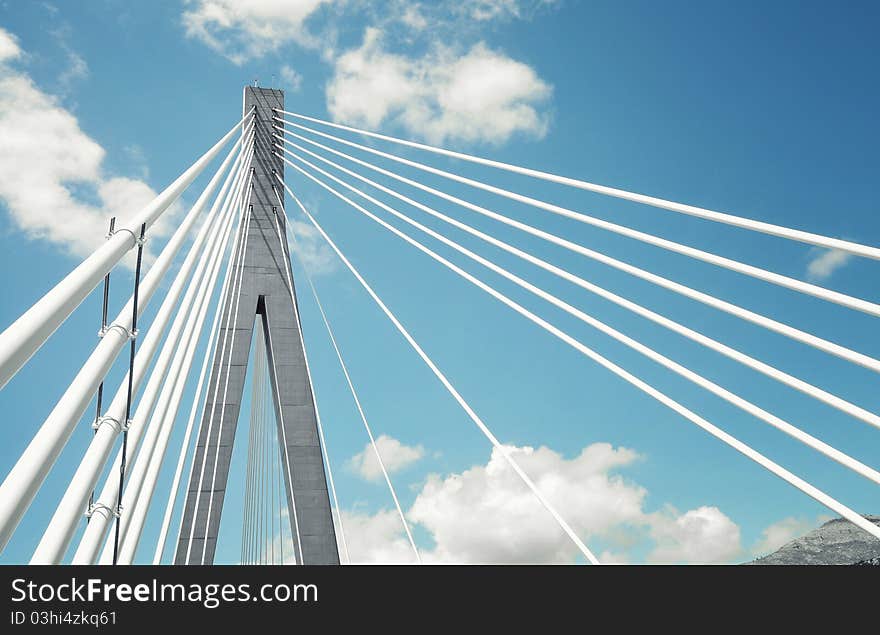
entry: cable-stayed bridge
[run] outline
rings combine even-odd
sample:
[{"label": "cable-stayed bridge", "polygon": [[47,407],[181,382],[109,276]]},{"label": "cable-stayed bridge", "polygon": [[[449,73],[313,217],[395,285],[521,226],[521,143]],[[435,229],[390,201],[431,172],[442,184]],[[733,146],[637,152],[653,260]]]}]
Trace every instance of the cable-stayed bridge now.
[{"label": "cable-stayed bridge", "polygon": [[[503,240],[497,235],[445,212],[460,209],[592,261],[828,356],[879,373],[879,359],[723,298],[709,289],[692,287],[511,216],[404,174],[427,174],[435,181],[454,183],[456,192],[475,190],[693,260],[878,318],[880,304],[526,195],[530,184],[540,180],[748,231],[874,260],[880,259],[880,248],[631,192],[346,126],[286,110],[282,91],[247,86],[241,120],[126,225],[111,224],[107,241],[0,334],[0,385],[6,385],[89,294],[104,286],[101,338],[0,485],[0,547],[6,546],[92,402],[96,402],[92,437],[33,553],[32,563],[60,563],[73,547],[72,563],[132,564],[149,515],[162,519],[152,562],[159,563],[170,553],[177,564],[213,564],[237,427],[249,389],[248,441],[243,510],[241,556],[242,563],[282,563],[286,555],[275,539],[293,544],[292,564],[345,564],[350,558],[325,438],[303,338],[291,259],[302,251],[289,223],[293,213],[306,219],[382,313],[588,562],[600,561],[567,519],[567,510],[550,500],[480,415],[310,211],[287,181],[314,185],[537,327],[535,337],[550,335],[806,495],[880,540],[880,529],[842,502],[846,494],[823,491],[714,422],[511,297],[489,281],[496,275],[812,450],[817,462],[830,460],[879,485],[878,471],[783,418],[521,276],[481,252],[420,221],[415,211],[493,247],[782,385],[863,423],[880,429],[880,416],[864,407]],[[416,562],[420,553],[317,289],[306,268],[305,285],[315,302]],[[219,160],[219,166],[152,265],[144,271],[142,250],[151,228],[199,175]],[[131,297],[115,318],[109,320],[107,288],[111,271],[132,251],[138,260]],[[516,191],[463,175],[471,165],[506,173],[518,183]],[[130,371],[117,386],[104,381],[114,363],[124,356]],[[174,471],[168,499],[155,498],[162,468]],[[440,254],[437,243],[475,264],[473,273]],[[137,321],[160,290],[161,302],[149,324]],[[439,156],[459,167],[452,172],[429,163]],[[172,431],[183,425],[182,445],[171,448]],[[424,156],[418,161],[394,152],[402,147]],[[184,398],[189,380],[197,381],[193,399]],[[426,195],[416,199],[401,192],[402,185]],[[202,360],[195,353],[201,340],[209,342]],[[175,510],[181,510],[179,525],[171,526]]]}]

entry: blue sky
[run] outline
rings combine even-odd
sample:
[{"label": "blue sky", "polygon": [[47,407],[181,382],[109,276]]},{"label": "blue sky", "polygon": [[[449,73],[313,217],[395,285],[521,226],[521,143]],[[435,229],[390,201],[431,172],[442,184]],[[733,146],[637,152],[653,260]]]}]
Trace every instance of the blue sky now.
[{"label": "blue sky", "polygon": [[[456,3],[292,2],[265,0],[233,13],[228,2],[134,3],[96,0],[88,3],[0,2],[0,27],[21,53],[0,59],[0,77],[19,90],[0,97],[0,172],[0,325],[9,324],[101,241],[108,216],[135,208],[170,182],[239,118],[242,86],[254,81],[286,89],[287,108],[604,184],[869,244],[880,244],[876,196],[878,125],[876,6],[872,3],[774,2],[603,2],[488,0]],[[548,449],[523,458],[523,466],[560,483],[561,510],[606,561],[741,561],[818,522],[828,510],[435,264],[289,169],[287,182],[504,443]],[[317,286],[374,430],[412,449],[392,477],[424,551],[439,560],[574,560],[572,547],[516,482],[491,470],[490,446],[351,277],[312,235],[306,235]],[[386,149],[565,206],[870,300],[876,299],[874,262],[834,258],[815,248],[391,146]],[[428,184],[876,357],[880,351],[872,318],[433,177]],[[875,412],[880,405],[871,373],[424,195],[416,198]],[[444,232],[574,304],[870,465],[880,446],[877,431],[454,230]],[[859,512],[878,512],[876,489],[869,482],[456,255],[450,258]],[[362,560],[407,558],[385,485],[365,479],[349,464],[367,442],[298,263],[294,262],[307,346],[347,532]],[[4,425],[0,472],[8,471],[93,346],[101,305],[96,291],[0,394]],[[0,560],[27,561],[92,433],[84,419]],[[33,132],[32,162],[10,154],[12,136],[32,133],[9,122],[38,95],[53,97],[38,107],[54,116]],[[236,562],[241,496],[232,488],[217,561]],[[131,272],[123,266],[113,273],[111,315],[130,294]],[[155,240],[157,244],[207,181],[208,173],[194,183]],[[155,508],[138,554],[150,559],[157,529]],[[168,459],[155,500],[165,500],[174,460]],[[178,447],[188,404],[184,404],[171,448]],[[240,471],[246,436],[238,435],[236,469]],[[34,183],[42,196],[26,197],[21,183]],[[117,385],[125,370],[121,359],[109,381]],[[422,222],[424,214],[384,200]]]}]

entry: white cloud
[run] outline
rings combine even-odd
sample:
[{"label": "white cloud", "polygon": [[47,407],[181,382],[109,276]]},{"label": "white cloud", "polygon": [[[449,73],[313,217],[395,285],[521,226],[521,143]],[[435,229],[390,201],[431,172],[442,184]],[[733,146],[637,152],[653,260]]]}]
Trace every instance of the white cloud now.
[{"label": "white cloud", "polygon": [[306,30],[305,22],[323,5],[330,4],[332,0],[235,0],[187,0],[187,8],[182,17],[187,36],[197,39],[238,65],[278,49],[282,44],[292,41],[307,47],[316,47],[320,42]]},{"label": "white cloud", "polygon": [[402,23],[411,29],[418,31],[424,30],[428,25],[428,21],[422,12],[421,7],[417,4],[408,4],[399,15],[399,18]]},{"label": "white cloud", "polygon": [[[423,446],[407,446],[396,439],[386,435],[380,435],[376,440],[376,446],[380,455],[389,474],[397,472],[411,465],[419,460],[424,456],[425,452]],[[382,478],[381,467],[371,444],[367,443],[362,451],[349,460],[349,467],[366,480],[377,481]]]},{"label": "white cloud", "polygon": [[734,522],[716,507],[704,506],[689,511],[682,515],[660,513],[653,518],[650,533],[658,545],[649,555],[649,561],[666,563],[679,562],[704,564],[729,562],[741,555],[740,529]]},{"label": "white cloud", "polygon": [[283,87],[290,91],[297,91],[300,89],[302,82],[302,76],[294,69],[288,65],[284,65],[281,69],[280,74]]},{"label": "white cloud", "polygon": [[[585,542],[609,546],[600,553],[601,562],[622,563],[632,560],[627,549],[643,542],[654,546],[648,557],[651,562],[728,562],[742,555],[739,527],[716,507],[705,506],[680,514],[670,506],[654,512],[645,511],[646,490],[615,473],[641,458],[632,450],[598,442],[583,449],[579,455],[569,460],[548,448],[510,447],[510,451],[543,493]],[[406,515],[412,525],[430,534],[434,546],[420,550],[425,563],[573,563],[580,553],[528,488],[521,482],[498,451],[493,451],[488,463],[446,476],[430,475]],[[347,523],[370,533],[370,542],[348,540],[353,562],[400,562],[410,558],[401,523],[391,511],[385,510],[371,516],[363,513],[343,514],[347,536],[354,534]]]},{"label": "white cloud", "polygon": [[475,20],[484,21],[495,19],[503,16],[520,17],[520,0],[460,0],[458,8],[460,12]]},{"label": "white cloud", "polygon": [[816,528],[822,521],[791,517],[775,522],[763,530],[761,539],[752,547],[752,554],[757,557],[768,555],[792,540],[801,536]]},{"label": "white cloud", "polygon": [[552,90],[531,67],[478,43],[462,56],[450,48],[438,45],[423,57],[413,58],[388,52],[384,46],[381,32],[371,28],[366,31],[362,47],[345,52],[335,62],[334,74],[327,87],[328,110],[336,121],[374,128],[387,121],[402,127],[410,134],[437,144],[452,141],[501,143],[518,132],[540,138],[546,134],[549,118],[538,109],[550,96]]},{"label": "white cloud", "polygon": [[16,37],[12,34],[0,28],[0,63],[19,58],[22,53]]},{"label": "white cloud", "polygon": [[[364,513],[343,511],[341,515],[348,549],[354,563],[362,564],[367,563],[383,564],[410,563],[415,562],[415,556],[406,536],[399,516],[395,510],[383,510],[374,515]],[[339,550],[342,555],[341,537],[337,535],[337,541],[340,545]]]},{"label": "white cloud", "polygon": [[847,264],[852,259],[852,255],[847,252],[836,249],[818,251],[809,263],[807,269],[808,278],[815,280],[824,280],[830,277],[833,273]]},{"label": "white cloud", "polygon": [[[128,178],[107,176],[102,169],[105,150],[80,129],[77,119],[52,96],[39,89],[27,74],[17,70],[7,63],[22,55],[13,36],[0,28],[0,90],[0,136],[3,146],[0,156],[0,195],[14,224],[31,238],[45,240],[61,246],[73,256],[86,256],[105,240],[109,218],[116,215],[118,223],[124,223],[157,195],[145,182]],[[155,224],[150,233],[151,238],[167,235],[170,225],[167,221]]]},{"label": "white cloud", "polygon": [[309,223],[302,221],[291,219],[289,225],[296,241],[294,247],[298,257],[308,271],[310,275],[315,276],[330,273],[335,270],[337,261],[334,253],[326,244],[319,232]]},{"label": "white cloud", "polygon": [[83,57],[74,51],[67,50],[68,66],[58,75],[58,82],[64,91],[69,90],[72,84],[89,76],[89,69],[87,64]]},{"label": "white cloud", "polygon": [[[428,530],[437,544],[425,559],[442,562],[489,563],[559,563],[575,561],[578,551],[537,499],[513,471],[498,450],[493,450],[489,462],[446,477],[430,476],[409,511],[408,517]],[[548,448],[509,447],[513,456],[551,503],[558,508],[580,537],[587,542],[598,536],[610,537],[620,526],[642,521],[642,508],[646,491],[611,472],[637,460],[638,456],[634,451],[624,448],[615,449],[608,443],[598,443],[587,447],[576,458],[566,459]]]},{"label": "white cloud", "polygon": [[57,76],[57,92],[62,95],[69,93],[76,82],[86,78],[89,74],[89,68],[85,59],[71,47],[69,42],[72,31],[70,25],[65,24],[49,32],[67,59],[67,63]]}]

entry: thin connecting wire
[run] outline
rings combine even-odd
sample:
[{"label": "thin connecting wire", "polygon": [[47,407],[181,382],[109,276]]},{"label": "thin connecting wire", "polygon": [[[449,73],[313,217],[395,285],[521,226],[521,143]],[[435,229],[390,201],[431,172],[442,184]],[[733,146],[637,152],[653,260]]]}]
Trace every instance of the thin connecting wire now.
[{"label": "thin connecting wire", "polygon": [[880,317],[880,304],[845,294],[817,285],[799,280],[709,252],[695,248],[592,216],[484,183],[358,144],[290,122],[281,120],[285,123],[309,132],[415,168],[489,192],[564,217],[605,230],[660,248],[795,291],[875,316]]},{"label": "thin connecting wire", "polygon": [[[193,304],[168,372],[164,377],[164,385],[145,437],[123,499],[126,507],[131,507],[133,512],[122,519],[120,535],[120,562],[129,563],[133,560],[153,495],[173,425],[175,421],[198,341],[221,266],[228,239],[231,234],[232,220],[235,216],[233,206],[221,240],[208,261],[205,276],[199,285],[198,297]],[[108,556],[106,547],[102,561],[106,561]]]},{"label": "thin connecting wire", "polygon": [[[455,219],[441,213],[432,208],[399,193],[296,144],[290,144],[302,151],[343,172],[426,213],[539,267],[677,333],[701,344],[740,363],[870,425],[880,428],[880,416],[737,350],[629,300],[624,298],[586,280]],[[286,148],[282,148],[284,152],[300,160],[296,154]],[[359,190],[352,190],[364,196]],[[348,187],[344,182],[336,180]]]},{"label": "thin connecting wire", "polygon": [[257,503],[255,512],[257,517],[255,537],[255,545],[256,551],[255,564],[265,564],[265,535],[266,531],[265,522],[266,506],[265,501],[266,487],[265,476],[267,460],[266,433],[267,428],[265,402],[265,390],[267,362],[265,345],[262,324],[257,327],[258,335],[257,350],[254,359],[255,368],[254,389],[256,400],[256,414],[254,421],[256,428],[255,436],[257,457],[255,470]]},{"label": "thin connecting wire", "polygon": [[[184,263],[182,273],[198,259],[198,263],[189,280],[188,286],[155,364],[150,373],[134,416],[135,422],[146,422],[156,403],[157,395],[169,369],[173,367],[172,360],[177,342],[186,338],[188,317],[205,287],[200,283],[208,273],[207,265],[211,262],[216,249],[225,240],[232,215],[228,213],[230,198],[225,197],[225,185],[209,213],[209,220],[197,238],[197,245],[205,238],[210,248],[199,259],[199,253],[191,250]],[[82,537],[73,559],[74,564],[92,564],[97,557],[110,519],[107,514],[101,513],[92,519]],[[179,275],[160,309],[160,315],[164,314],[165,321],[169,318],[187,278]],[[156,331],[155,323],[143,341],[142,352],[147,353],[147,363],[159,344],[163,330]],[[106,505],[118,495],[117,484],[109,478],[105,483],[98,501]],[[91,450],[97,449],[93,458],[103,452],[103,457],[97,459],[102,465],[106,461],[110,446],[94,448],[90,447],[78,470],[86,471]],[[134,425],[131,431],[132,450],[136,453],[142,433],[148,432],[146,425]],[[73,483],[65,496],[75,497],[76,493],[71,494]],[[118,454],[114,465],[118,465],[122,458]],[[65,504],[63,499],[56,516]],[[83,476],[91,484],[89,476]]]},{"label": "thin connecting wire", "polygon": [[[274,216],[276,231],[280,246],[284,254],[287,265],[285,269],[288,285],[288,289],[301,346],[303,352],[306,374],[313,406],[314,406],[319,437],[335,507],[338,520],[340,538],[347,559],[350,563],[349,552],[345,535],[343,521],[337,495],[325,437],[319,409],[312,380],[297,302],[290,270],[290,256],[288,246],[282,233],[277,211]],[[278,198],[273,183],[273,190]],[[282,203],[280,206],[283,212],[284,207]]]},{"label": "thin connecting wire", "polygon": [[422,150],[535,178],[659,208],[788,239],[880,260],[880,248],[861,244],[747,218],[619,189],[511,164],[380,134],[287,111],[275,110],[282,113],[305,120]]},{"label": "thin connecting wire", "polygon": [[134,282],[131,335],[125,418],[125,424],[122,434],[121,458],[119,472],[119,484],[116,505],[116,519],[114,532],[113,555],[112,563],[116,565],[118,561],[122,507],[123,487],[125,482],[128,439],[128,432],[131,419],[131,410],[133,398],[133,385],[136,344],[139,290],[141,274],[143,247],[146,223],[142,223],[140,231],[140,237],[138,242],[136,268]]},{"label": "thin connecting wire", "polygon": [[[417,547],[381,454],[378,448],[371,428],[368,422],[334,334],[318,294],[312,277],[301,255],[302,251],[298,243],[295,233],[290,226],[289,220],[282,204],[282,209],[285,215],[287,234],[293,242],[302,268],[332,345],[353,399],[386,483],[405,532],[417,562],[421,564],[421,556]],[[299,207],[304,206],[297,196],[292,196]],[[347,558],[350,564],[350,557],[347,553]],[[279,203],[282,203],[279,196]],[[278,193],[276,189],[276,198]]]},{"label": "thin connecting wire", "polygon": [[[871,357],[747,309],[686,286],[547,232],[443,192],[333,149],[300,135],[287,131],[290,135],[358,164],[487,217],[626,273],[651,283],[789,338],[873,371],[880,374],[880,360]],[[284,138],[284,142],[304,150],[305,149]]]},{"label": "thin connecting wire", "polygon": [[[314,218],[304,207],[299,207],[374,301],[428,367],[505,460],[551,515],[588,561],[594,564],[600,564],[597,558],[543,494],[532,480],[522,469],[512,455],[508,447],[502,444],[451,383],[445,375],[415,340],[408,331],[339,249]],[[292,191],[280,178],[275,176],[292,197]]]},{"label": "thin connecting wire", "polygon": [[263,385],[265,381],[265,364],[264,341],[261,322],[258,320],[256,324],[255,344],[251,379],[251,396],[245,490],[242,538],[242,561],[246,564],[253,564],[252,554],[253,550],[254,537],[251,533],[256,526],[255,517],[257,513],[258,495],[256,484],[258,459],[258,440],[262,416],[263,394]]},{"label": "thin connecting wire", "polygon": [[[283,417],[283,412],[280,395],[280,391],[275,390],[273,406],[280,415],[279,427],[282,433],[282,438],[281,442],[284,455],[284,470],[287,481],[286,485],[290,500],[288,510],[293,520],[294,552],[294,564],[305,564],[299,522],[295,492],[293,486],[292,464],[291,463]],[[272,375],[272,381],[275,386],[279,385],[277,370],[275,366],[275,357],[271,356],[269,370]],[[267,328],[269,346],[271,350],[271,332]],[[299,324],[298,314],[296,318]]]},{"label": "thin connecting wire", "polygon": [[[289,164],[306,176],[334,193],[348,204],[376,220],[379,224],[474,285],[590,358],[675,411],[773,473],[876,537],[880,539],[880,528],[857,513],[747,445],[650,385],[525,308],[481,280],[470,274],[406,234],[372,215],[356,203],[331,188],[298,166]],[[328,243],[354,273],[353,268],[315,220],[307,211],[303,210]]]}]

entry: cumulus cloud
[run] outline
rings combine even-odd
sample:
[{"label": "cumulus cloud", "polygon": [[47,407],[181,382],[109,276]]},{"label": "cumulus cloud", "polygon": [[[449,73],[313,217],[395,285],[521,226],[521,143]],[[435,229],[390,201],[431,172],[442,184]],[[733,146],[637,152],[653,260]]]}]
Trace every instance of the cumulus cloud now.
[{"label": "cumulus cloud", "polygon": [[[428,142],[502,143],[516,133],[542,139],[549,127],[546,106],[553,90],[528,64],[515,60],[479,40],[480,25],[503,17],[526,18],[539,7],[555,4],[555,0],[470,0],[427,3],[406,0],[348,3],[337,0],[187,0],[181,19],[187,33],[238,65],[277,51],[289,43],[318,52],[332,67],[332,75],[326,86],[327,107],[334,120],[375,128],[386,122]],[[339,53],[338,34],[349,29],[356,18],[368,23],[361,46]],[[291,66],[282,67],[282,80],[289,89],[298,90],[302,79]],[[419,54],[411,54],[417,41]]]},{"label": "cumulus cloud", "polygon": [[650,533],[658,545],[649,555],[649,561],[666,563],[670,562],[703,563],[729,562],[742,554],[739,527],[728,517],[716,507],[704,506],[680,515],[661,513],[652,518]]},{"label": "cumulus cloud", "polygon": [[[596,442],[569,459],[548,448],[509,447],[510,452],[585,542],[608,545],[599,555],[601,562],[621,563],[630,561],[629,547],[643,542],[653,547],[648,557],[651,562],[688,563],[730,562],[742,554],[739,527],[716,507],[704,506],[682,513],[668,506],[656,511],[646,511],[647,490],[617,473],[641,458],[634,450]],[[405,516],[414,528],[427,532],[434,544],[422,550],[423,561],[430,563],[573,563],[580,553],[531,492],[526,488],[496,449],[485,465],[477,465],[456,474],[429,476]],[[372,515],[361,512],[342,513],[347,538],[361,531],[369,534],[369,541],[348,538],[353,562],[399,562],[412,560],[400,519],[392,511],[384,510]]]},{"label": "cumulus cloud", "polygon": [[371,28],[366,31],[362,46],[347,52],[336,59],[334,73],[327,87],[327,103],[330,114],[337,121],[374,128],[385,122],[400,126],[410,134],[438,144],[450,141],[501,143],[518,132],[539,138],[546,134],[549,119],[540,109],[553,91],[532,68],[478,42],[463,55],[448,47],[437,45],[423,57],[413,58],[386,51],[381,31]]},{"label": "cumulus cloud", "polygon": [[[341,515],[348,549],[354,563],[394,564],[399,563],[414,563],[415,556],[406,536],[399,516],[395,510],[383,510],[373,515],[360,512],[343,511]],[[340,554],[344,550],[340,544]]]},{"label": "cumulus cloud", "polygon": [[833,273],[846,265],[852,258],[852,254],[838,249],[831,249],[827,250],[817,250],[815,255],[808,264],[807,271],[808,277],[813,280],[824,280],[829,278]]},{"label": "cumulus cloud", "polygon": [[182,17],[187,36],[197,39],[238,65],[273,51],[283,44],[290,41],[312,48],[318,46],[318,41],[307,29],[305,23],[322,5],[332,4],[332,0],[250,0],[246,2],[239,0],[187,0],[187,8]]},{"label": "cumulus cloud", "polygon": [[[376,447],[389,474],[397,472],[413,464],[422,458],[425,454],[423,446],[407,446],[395,438],[385,435],[380,435],[376,440]],[[350,459],[347,465],[363,478],[370,481],[377,481],[382,479],[381,467],[371,444],[367,443],[363,450]]]},{"label": "cumulus cloud", "polygon": [[[80,129],[77,119],[52,96],[39,89],[28,75],[14,67],[15,60],[23,55],[14,36],[0,28],[0,136],[4,148],[0,155],[0,198],[4,203],[14,224],[30,238],[45,240],[60,246],[70,255],[85,256],[104,242],[110,216],[116,216],[119,223],[124,223],[155,197],[156,193],[143,181],[124,177],[106,175],[101,168],[105,153],[101,146]],[[152,239],[167,234],[170,223],[155,224],[150,233]],[[26,167],[39,166],[38,170]]]},{"label": "cumulus cloud", "polygon": [[[558,563],[574,561],[578,551],[537,499],[507,464],[500,451],[494,449],[488,463],[445,477],[434,475],[429,478],[410,509],[408,517],[428,530],[436,543],[429,559],[445,562],[487,563]],[[568,459],[548,448],[508,447],[509,451],[550,502],[562,510],[567,521],[585,542],[596,536],[607,536],[620,526],[640,520],[646,490],[625,480],[613,471],[632,463],[639,457],[634,451],[600,443],[586,447],[576,458]]]}]

